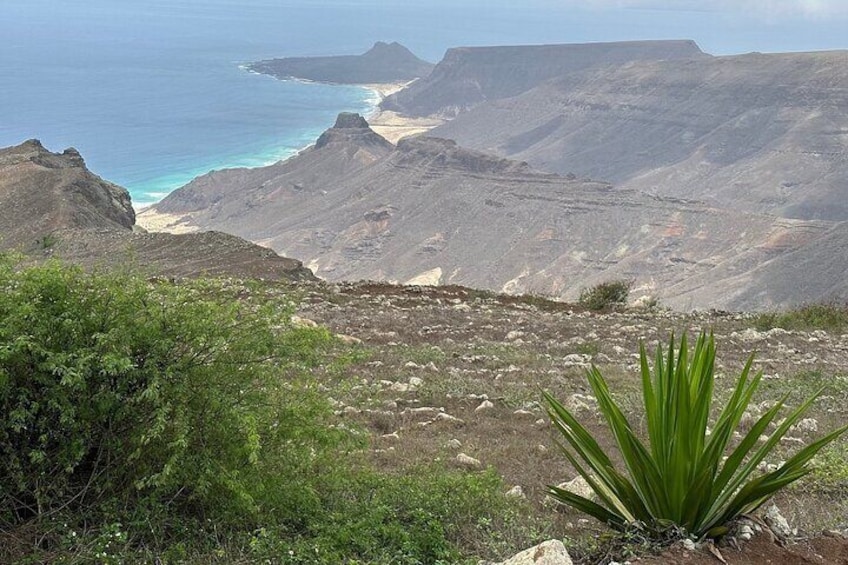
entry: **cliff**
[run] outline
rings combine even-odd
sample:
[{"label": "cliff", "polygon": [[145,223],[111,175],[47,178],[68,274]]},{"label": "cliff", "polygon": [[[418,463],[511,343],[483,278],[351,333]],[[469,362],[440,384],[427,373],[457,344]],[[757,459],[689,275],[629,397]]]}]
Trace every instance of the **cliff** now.
[{"label": "cliff", "polygon": [[431,115],[454,116],[483,102],[511,97],[526,91],[549,79],[592,68],[623,64],[631,61],[707,57],[692,40],[674,41],[646,41],[532,46],[466,47],[449,49],[427,78],[417,81],[404,90],[386,98],[380,106],[384,109],[398,112],[411,116],[426,116]]},{"label": "cliff", "polygon": [[848,220],[848,201],[844,197],[848,168],[848,51],[811,53],[761,54],[681,60],[643,61],[560,76],[512,98],[481,104],[432,132],[473,148],[524,161],[544,170],[602,178],[622,187],[666,196],[699,199],[716,206],[799,219]]}]

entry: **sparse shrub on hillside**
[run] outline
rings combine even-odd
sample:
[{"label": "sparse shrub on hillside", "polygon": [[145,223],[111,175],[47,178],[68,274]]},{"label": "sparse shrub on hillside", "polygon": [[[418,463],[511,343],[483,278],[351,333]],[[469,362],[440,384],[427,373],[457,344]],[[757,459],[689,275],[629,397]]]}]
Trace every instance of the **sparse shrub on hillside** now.
[{"label": "sparse shrub on hillside", "polygon": [[[636,527],[660,539],[670,527],[677,527],[695,538],[724,536],[730,522],[742,514],[753,512],[779,490],[812,471],[808,464],[819,450],[845,432],[848,426],[840,428],[803,448],[773,472],[757,475],[757,467],[775,448],[783,436],[802,416],[821,390],[800,404],[782,420],[776,420],[784,405],[786,395],[759,418],[741,440],[735,442],[733,435],[760,382],[761,374],[750,376],[752,357],[745,366],[728,401],[715,420],[710,420],[714,384],[715,349],[712,336],[702,334],[690,355],[684,335],[676,352],[672,336],[667,357],[658,345],[653,373],[649,367],[645,348],[641,348],[641,366],[645,417],[649,442],[645,446],[616,404],[602,375],[594,366],[588,373],[589,382],[625,463],[626,475],[615,468],[610,458],[571,412],[549,395],[545,394],[549,416],[564,440],[562,450],[580,475],[588,481],[598,498],[598,503],[556,487],[550,487],[549,495],[596,518],[612,527],[623,531]],[[759,441],[772,424],[775,429],[764,443]]]},{"label": "sparse shrub on hillside", "polygon": [[622,280],[616,280],[607,282],[600,283],[592,287],[582,290],[579,299],[579,303],[590,310],[597,311],[607,310],[626,305],[632,283],[632,281]]},{"label": "sparse shrub on hillside", "polygon": [[832,303],[823,303],[821,304],[811,304],[781,312],[770,312],[761,314],[754,319],[754,327],[761,331],[777,328],[806,331],[813,330],[823,330],[833,332],[841,332],[848,328],[848,305]]}]

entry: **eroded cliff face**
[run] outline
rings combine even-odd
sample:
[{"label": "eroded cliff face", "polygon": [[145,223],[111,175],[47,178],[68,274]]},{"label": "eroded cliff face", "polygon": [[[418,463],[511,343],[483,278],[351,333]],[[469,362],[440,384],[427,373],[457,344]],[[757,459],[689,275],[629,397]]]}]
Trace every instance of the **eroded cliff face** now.
[{"label": "eroded cliff face", "polygon": [[[515,293],[531,292],[574,299],[583,287],[614,278],[636,279],[636,293],[659,295],[665,304],[682,308],[727,307],[744,297],[747,306],[763,307],[774,303],[768,293],[753,298],[746,294],[754,269],[813,244],[834,226],[828,222],[789,220],[710,207],[701,202],[615,189],[611,184],[541,172],[523,163],[468,149],[444,139],[422,137],[403,140],[395,150],[373,142],[373,133],[362,127],[335,127],[327,135],[334,142],[315,147],[289,160],[245,175],[244,171],[217,172],[218,185],[229,190],[210,208],[175,214],[180,225],[229,232],[266,245],[283,254],[300,258],[321,277],[331,280],[375,279],[422,284],[455,284]],[[141,217],[179,208],[182,190],[204,191],[202,178],[176,192]]]},{"label": "eroded cliff face", "polygon": [[840,221],[848,219],[848,200],[845,189],[848,178],[848,52],[762,54],[682,60],[642,61],[561,76],[514,97],[481,104],[432,133],[456,140],[462,145],[529,162],[539,169],[605,179],[624,189],[633,189],[661,195],[702,200],[714,206],[793,218]]},{"label": "eroded cliff face", "polygon": [[17,146],[0,150],[0,249],[19,251],[36,260],[51,257],[85,265],[115,266],[120,264],[138,267],[152,274],[175,276],[195,276],[203,274],[246,276],[276,279],[314,279],[313,274],[298,261],[281,257],[272,251],[234,236],[218,233],[181,235],[140,233],[135,227],[135,216],[129,193],[124,189],[99,177],[88,170],[83,159],[75,149],[67,149],[61,153],[52,153],[36,140],[29,140]]},{"label": "eroded cliff face", "polygon": [[381,108],[413,116],[438,115],[452,117],[481,103],[511,97],[526,91],[552,78],[588,69],[623,64],[631,61],[707,57],[692,40],[646,41],[555,45],[487,47],[463,47],[450,49],[429,75],[383,101]]}]

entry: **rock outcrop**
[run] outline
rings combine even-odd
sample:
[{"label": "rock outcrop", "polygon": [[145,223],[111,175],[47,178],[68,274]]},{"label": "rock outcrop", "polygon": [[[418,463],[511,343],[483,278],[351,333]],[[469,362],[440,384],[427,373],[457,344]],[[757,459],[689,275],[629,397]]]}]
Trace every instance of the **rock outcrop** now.
[{"label": "rock outcrop", "polygon": [[0,249],[22,252],[35,259],[54,257],[85,265],[112,266],[122,264],[134,265],[151,273],[171,276],[228,275],[274,279],[314,280],[314,275],[298,261],[281,257],[272,251],[231,235],[211,233],[181,235],[144,233],[135,228],[135,216],[129,194],[125,189],[102,179],[88,170],[80,154],[75,149],[67,149],[62,154],[49,152],[35,139],[0,151]]},{"label": "rock outcrop", "polygon": [[31,248],[46,235],[63,228],[106,228],[130,231],[135,222],[135,215],[127,191],[98,177],[89,171],[79,153],[71,147],[60,154],[48,152],[38,140],[33,139],[14,147],[0,149],[0,239],[0,245],[5,248]]},{"label": "rock outcrop", "polygon": [[321,82],[347,84],[367,84],[403,82],[430,75],[433,65],[417,57],[405,47],[396,42],[391,43],[377,42],[371,49],[362,55],[352,56],[299,57],[274,59],[252,63],[247,68],[254,72],[271,75],[281,79],[304,79]]}]

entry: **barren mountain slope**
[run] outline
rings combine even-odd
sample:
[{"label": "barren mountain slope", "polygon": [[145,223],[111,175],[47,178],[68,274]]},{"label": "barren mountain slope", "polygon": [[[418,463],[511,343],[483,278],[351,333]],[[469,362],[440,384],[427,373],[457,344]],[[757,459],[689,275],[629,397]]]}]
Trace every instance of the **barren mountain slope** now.
[{"label": "barren mountain slope", "polygon": [[[395,151],[373,151],[373,133],[363,128],[335,128],[326,134],[332,140],[263,171],[255,171],[247,183],[244,171],[218,172],[213,190],[229,187],[211,207],[199,210],[192,204],[208,179],[201,179],[173,193],[144,216],[166,211],[192,227],[230,232],[301,259],[320,276],[332,280],[380,279],[431,284],[455,284],[514,292],[535,292],[574,298],[582,287],[615,277],[635,278],[639,291],[660,295],[667,304],[683,307],[725,306],[732,298],[722,282],[809,243],[831,226],[826,222],[796,222],[714,209],[695,202],[614,190],[607,184],[540,173],[523,164],[464,149],[450,141],[426,137],[402,140]],[[789,233],[776,244],[769,243],[783,232]],[[666,290],[682,284],[679,294]]]},{"label": "barren mountain slope", "polygon": [[703,200],[718,206],[803,219],[848,220],[848,199],[845,190],[848,179],[848,51],[792,54],[762,54],[682,60],[632,62],[622,66],[565,75],[513,98],[483,104],[434,131],[435,135],[456,139],[460,144],[527,161],[543,170],[574,173],[612,181],[620,188],[644,190],[663,195]]},{"label": "barren mountain slope", "polygon": [[314,279],[313,275],[298,261],[281,257],[271,251],[230,235],[216,233],[183,235],[138,233],[134,228],[135,218],[128,191],[89,172],[80,154],[71,148],[59,154],[49,152],[35,139],[0,151],[0,249],[20,251],[36,258],[56,257],[86,265],[105,265],[130,264],[146,269],[152,274],[190,276],[206,273],[281,279]]},{"label": "barren mountain slope", "polygon": [[62,154],[49,153],[38,140],[29,140],[18,146],[0,149],[0,245],[4,248],[27,248],[37,245],[37,240],[61,228],[109,228],[128,231],[136,221],[129,195],[124,189],[105,181],[88,171],[82,158],[76,150],[68,149]]},{"label": "barren mountain slope", "polygon": [[380,106],[385,110],[397,111],[411,116],[425,116],[433,114],[452,116],[485,101],[490,101],[517,95],[538,85],[548,79],[588,69],[620,64],[636,60],[647,60],[707,57],[692,40],[645,41],[527,46],[469,47],[449,49],[427,78],[417,81],[407,88],[387,98]]}]

